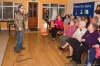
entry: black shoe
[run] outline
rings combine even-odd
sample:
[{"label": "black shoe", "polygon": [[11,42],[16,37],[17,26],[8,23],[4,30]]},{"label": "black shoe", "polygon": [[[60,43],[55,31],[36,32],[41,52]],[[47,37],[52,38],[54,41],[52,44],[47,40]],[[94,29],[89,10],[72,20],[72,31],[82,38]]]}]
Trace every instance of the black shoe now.
[{"label": "black shoe", "polygon": [[74,65],[72,66],[77,66],[76,62],[72,64]]},{"label": "black shoe", "polygon": [[74,63],[74,61],[72,60],[70,60],[70,63]]},{"label": "black shoe", "polygon": [[66,58],[72,58],[72,56],[66,56]]},{"label": "black shoe", "polygon": [[63,50],[64,52],[65,48],[59,47],[59,50]]}]

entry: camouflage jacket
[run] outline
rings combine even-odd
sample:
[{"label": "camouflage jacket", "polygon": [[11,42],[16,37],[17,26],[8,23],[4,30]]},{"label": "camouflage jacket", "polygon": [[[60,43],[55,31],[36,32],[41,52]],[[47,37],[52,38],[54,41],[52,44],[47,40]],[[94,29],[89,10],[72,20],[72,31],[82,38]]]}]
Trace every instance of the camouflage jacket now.
[{"label": "camouflage jacket", "polygon": [[16,31],[19,31],[20,26],[21,27],[23,32],[24,29],[24,25],[25,27],[24,22],[24,14],[23,14],[20,12],[18,12],[15,16],[14,22],[16,29]]}]

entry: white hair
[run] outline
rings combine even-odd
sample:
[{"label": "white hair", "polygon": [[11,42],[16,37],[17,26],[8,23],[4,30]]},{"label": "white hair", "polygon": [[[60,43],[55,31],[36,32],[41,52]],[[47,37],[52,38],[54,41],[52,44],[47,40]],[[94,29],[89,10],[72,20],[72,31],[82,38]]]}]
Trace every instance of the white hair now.
[{"label": "white hair", "polygon": [[80,21],[79,24],[80,24],[84,27],[86,27],[86,22],[84,21]]}]

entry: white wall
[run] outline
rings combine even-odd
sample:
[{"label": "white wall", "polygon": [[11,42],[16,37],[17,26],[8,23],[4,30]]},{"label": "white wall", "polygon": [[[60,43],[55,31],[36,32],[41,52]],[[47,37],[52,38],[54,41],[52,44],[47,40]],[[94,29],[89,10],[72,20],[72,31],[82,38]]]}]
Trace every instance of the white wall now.
[{"label": "white wall", "polygon": [[[67,14],[73,14],[73,5],[74,3],[78,3],[91,2],[95,2],[95,6],[94,11],[96,9],[96,5],[100,4],[100,0],[68,0],[67,10]],[[100,15],[93,14],[95,15],[93,16],[98,16],[99,18],[99,22],[100,20]]]}]

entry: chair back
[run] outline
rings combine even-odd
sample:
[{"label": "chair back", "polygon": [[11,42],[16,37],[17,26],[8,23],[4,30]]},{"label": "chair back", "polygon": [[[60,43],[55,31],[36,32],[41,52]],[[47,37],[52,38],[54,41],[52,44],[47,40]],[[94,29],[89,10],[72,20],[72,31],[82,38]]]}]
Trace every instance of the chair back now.
[{"label": "chair back", "polygon": [[47,24],[45,23],[46,24],[41,24],[40,27],[40,32],[46,32],[47,30]]},{"label": "chair back", "polygon": [[54,21],[52,19],[51,24],[51,28],[55,27],[54,26]]},{"label": "chair back", "polygon": [[69,24],[64,23],[63,25],[64,29],[64,32],[66,30],[69,25]]}]

